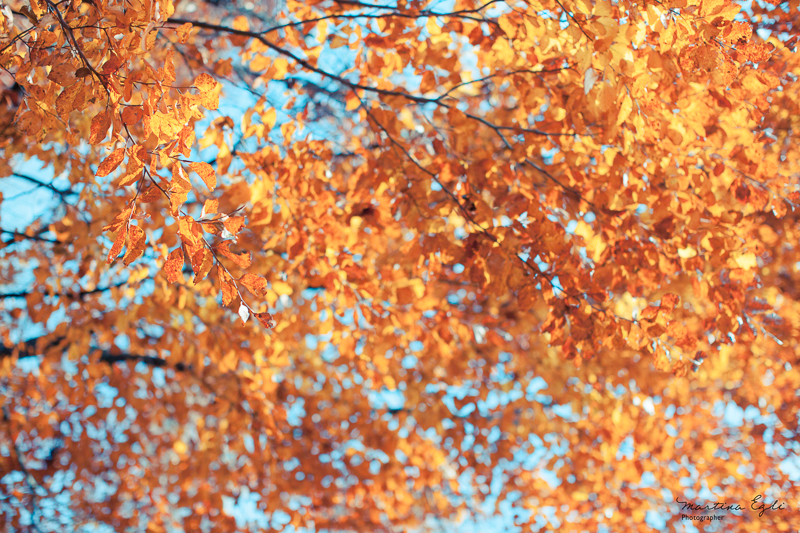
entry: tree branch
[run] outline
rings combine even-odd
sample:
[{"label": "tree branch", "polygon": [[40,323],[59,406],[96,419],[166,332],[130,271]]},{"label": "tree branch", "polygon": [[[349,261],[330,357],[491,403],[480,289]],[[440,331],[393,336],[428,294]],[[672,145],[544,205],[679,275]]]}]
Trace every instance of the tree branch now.
[{"label": "tree branch", "polygon": [[[337,82],[354,90],[360,90],[386,96],[394,96],[401,97],[418,104],[433,104],[448,110],[457,109],[442,101],[443,95],[433,98],[414,95],[407,92],[373,87],[351,81],[341,76],[317,67],[288,50],[282,48],[266,38],[259,32],[240,30],[230,27],[182,18],[170,18],[166,23],[183,24],[188,23],[199,28],[253,38],[279,54],[291,59],[305,69]],[[483,118],[467,112],[461,112],[468,118],[479,122],[497,131],[506,130],[511,130],[517,133],[529,133],[546,136],[559,135],[575,136],[578,134],[560,133],[550,133],[534,129],[524,128],[517,126],[508,126],[496,125]]]},{"label": "tree branch", "polygon": [[[12,235],[15,237],[21,237],[25,239],[56,244],[65,244],[61,241],[42,237],[38,234],[34,235],[29,235],[21,232],[15,231],[10,230],[0,229],[0,233]],[[3,244],[11,244],[14,242],[19,242],[14,239],[8,241],[3,241]],[[43,233],[47,230],[40,232]]]},{"label": "tree branch", "polygon": [[[121,362],[142,362],[151,367],[169,367],[179,371],[184,371],[191,370],[191,366],[181,362],[171,364],[165,359],[155,356],[149,355],[135,354],[124,352],[117,352],[110,350],[102,350],[99,361],[110,364]],[[40,349],[37,349],[37,345],[44,337],[38,337],[21,342],[15,346],[9,347],[4,345],[0,345],[0,359],[7,357],[15,356],[20,359],[35,357],[39,356],[48,349],[62,343],[67,337],[57,337],[53,339]],[[67,349],[65,344],[61,349]]]},{"label": "tree branch", "polygon": [[66,199],[67,196],[77,195],[77,192],[70,190],[61,190],[52,185],[53,184],[43,182],[29,175],[15,172],[10,176],[27,181],[36,185],[50,190],[60,196],[65,203],[68,203]]},{"label": "tree branch", "polygon": [[[61,297],[73,300],[81,299],[85,296],[107,291],[111,289],[121,287],[129,283],[127,280],[116,284],[90,290],[84,290],[68,293],[56,293],[51,295],[55,297]],[[36,291],[32,290],[30,291],[24,291],[13,293],[0,294],[0,299],[9,298],[23,298],[35,293]],[[58,243],[61,241],[50,241]],[[50,294],[43,293],[48,296]]]}]

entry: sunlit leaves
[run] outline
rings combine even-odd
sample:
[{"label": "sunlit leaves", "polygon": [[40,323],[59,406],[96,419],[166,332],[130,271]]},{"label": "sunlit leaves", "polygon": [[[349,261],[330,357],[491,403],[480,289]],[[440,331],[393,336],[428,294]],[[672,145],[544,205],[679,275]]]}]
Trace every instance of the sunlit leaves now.
[{"label": "sunlit leaves", "polygon": [[[295,529],[373,531],[448,528],[487,499],[531,510],[514,518],[517,527],[623,531],[649,527],[648,512],[678,520],[654,495],[709,491],[731,500],[789,485],[770,449],[787,449],[797,433],[793,344],[800,315],[797,299],[798,99],[791,14],[765,5],[716,0],[630,6],[608,1],[405,3],[374,9],[348,2],[225,4],[160,2],[153,4],[93,2],[11,5],[0,22],[12,41],[0,45],[0,121],[5,307],[0,308],[0,372],[22,461],[43,488],[59,478],[77,480],[58,488],[73,505],[59,514],[115,530],[234,530],[222,502],[247,485],[274,517],[284,514]],[[12,530],[26,529],[19,516],[51,517],[47,498],[28,506],[27,475],[11,477],[19,501],[0,500],[0,512],[16,512]],[[797,513],[755,522],[726,515],[728,528],[786,530]],[[63,453],[38,471],[49,438],[63,440]],[[715,410],[747,409],[735,431]],[[98,471],[114,492],[107,499],[96,491]]]}]

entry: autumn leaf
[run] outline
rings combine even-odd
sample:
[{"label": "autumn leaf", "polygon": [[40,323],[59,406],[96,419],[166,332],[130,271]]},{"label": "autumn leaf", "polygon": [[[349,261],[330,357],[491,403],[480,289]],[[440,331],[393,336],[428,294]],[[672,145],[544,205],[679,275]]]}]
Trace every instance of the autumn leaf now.
[{"label": "autumn leaf", "polygon": [[98,177],[105,177],[115,170],[123,160],[125,156],[125,148],[119,148],[115,150],[101,162],[95,175]]},{"label": "autumn leaf", "polygon": [[206,247],[199,247],[195,253],[191,257],[192,268],[195,274],[194,283],[197,284],[207,276],[213,266],[213,255]]},{"label": "autumn leaf", "polygon": [[[91,131],[89,139],[89,143],[96,144],[106,137],[107,132],[111,125],[111,118],[109,110],[106,109],[97,114],[92,120],[91,127]],[[102,175],[107,175],[108,173]]]},{"label": "autumn leaf", "polygon": [[190,169],[199,175],[211,192],[216,188],[216,174],[212,166],[203,162],[195,162],[190,164]]},{"label": "autumn leaf", "polygon": [[247,252],[237,254],[229,250],[230,241],[225,241],[219,245],[218,249],[224,257],[228,258],[232,261],[238,266],[244,268],[248,268],[251,263],[250,254]]},{"label": "autumn leaf", "polygon": [[143,108],[131,106],[127,106],[122,112],[121,116],[123,123],[127,125],[131,125],[138,124],[142,119],[144,115]]},{"label": "autumn leaf", "polygon": [[180,44],[186,44],[188,38],[190,33],[193,26],[192,24],[187,22],[183,24],[175,30],[177,34]]},{"label": "autumn leaf", "polygon": [[680,300],[678,296],[674,294],[668,293],[663,296],[661,299],[660,309],[667,311],[665,312],[671,313],[675,308]]},{"label": "autumn leaf", "polygon": [[641,313],[639,317],[641,321],[653,321],[657,316],[659,311],[659,307],[651,305],[644,309]]},{"label": "autumn leaf", "polygon": [[143,178],[144,174],[143,170],[139,167],[136,166],[131,169],[116,182],[117,187],[124,187],[132,184]]},{"label": "autumn leaf", "polygon": [[251,273],[246,273],[238,280],[255,295],[262,298],[266,293],[268,284],[266,279]]},{"label": "autumn leaf", "polygon": [[126,267],[139,258],[144,253],[146,241],[144,230],[138,226],[131,226],[128,232],[128,250],[125,254],[125,256],[122,260]]},{"label": "autumn leaf", "polygon": [[212,110],[217,109],[219,105],[218,84],[211,76],[205,73],[201,73],[195,80],[193,84],[200,92],[200,103],[207,109]]},{"label": "autumn leaf", "polygon": [[276,322],[271,314],[266,312],[256,313],[253,314],[261,323],[265,328],[271,329],[276,326]]},{"label": "autumn leaf", "polygon": [[222,295],[222,300],[223,306],[228,306],[234,299],[237,292],[236,287],[229,275],[221,265],[217,264],[217,270],[220,287],[220,291]]},{"label": "autumn leaf", "polygon": [[206,73],[201,73],[195,80],[193,84],[201,93],[208,92],[212,90],[217,86],[217,82],[211,76]]},{"label": "autumn leaf", "polygon": [[171,283],[175,283],[180,277],[184,262],[183,250],[179,247],[169,253],[169,254],[163,268],[168,282]]},{"label": "autumn leaf", "polygon": [[112,247],[108,254],[106,262],[110,264],[114,261],[122,250],[126,240],[128,233],[128,226],[124,225],[118,232]]}]

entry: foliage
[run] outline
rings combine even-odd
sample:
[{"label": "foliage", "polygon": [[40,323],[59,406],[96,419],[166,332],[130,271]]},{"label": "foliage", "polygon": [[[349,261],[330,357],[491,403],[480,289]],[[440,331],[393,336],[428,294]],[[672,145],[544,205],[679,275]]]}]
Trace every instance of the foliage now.
[{"label": "foliage", "polygon": [[[131,0],[12,0],[0,9],[0,176],[4,177],[0,370],[4,410],[0,428],[0,510],[11,530],[53,531],[100,523],[116,531],[232,531],[237,527],[225,502],[254,493],[271,526],[354,531],[443,530],[474,512],[500,513],[526,530],[546,526],[593,531],[682,530],[676,498],[748,504],[755,494],[788,501],[788,510],[726,513],[721,528],[739,531],[786,530],[799,524],[798,500],[782,460],[797,456],[800,304],[798,264],[799,60],[795,51],[798,3],[741,5],[729,0],[606,1],[562,0],[367,3],[359,0],[287,0],[283,6]],[[9,195],[12,185],[50,193],[55,206],[27,206],[37,218],[23,226],[25,196]],[[740,423],[730,422],[736,407],[747,410]]]}]

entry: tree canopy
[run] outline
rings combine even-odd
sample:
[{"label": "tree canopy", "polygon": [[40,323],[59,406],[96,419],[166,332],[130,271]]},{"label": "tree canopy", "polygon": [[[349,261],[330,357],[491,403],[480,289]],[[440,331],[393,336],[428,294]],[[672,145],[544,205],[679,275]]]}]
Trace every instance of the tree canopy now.
[{"label": "tree canopy", "polygon": [[[800,202],[798,1],[664,0],[387,0],[286,0],[283,4],[171,0],[4,0],[0,10],[0,282],[0,512],[7,531],[456,531],[463,521],[494,514],[507,530],[682,531],[687,525],[679,499],[698,505],[739,504],[715,522],[691,522],[708,531],[787,531],[800,525],[797,491],[800,294]],[[755,496],[784,505],[761,513],[750,508]]]}]

